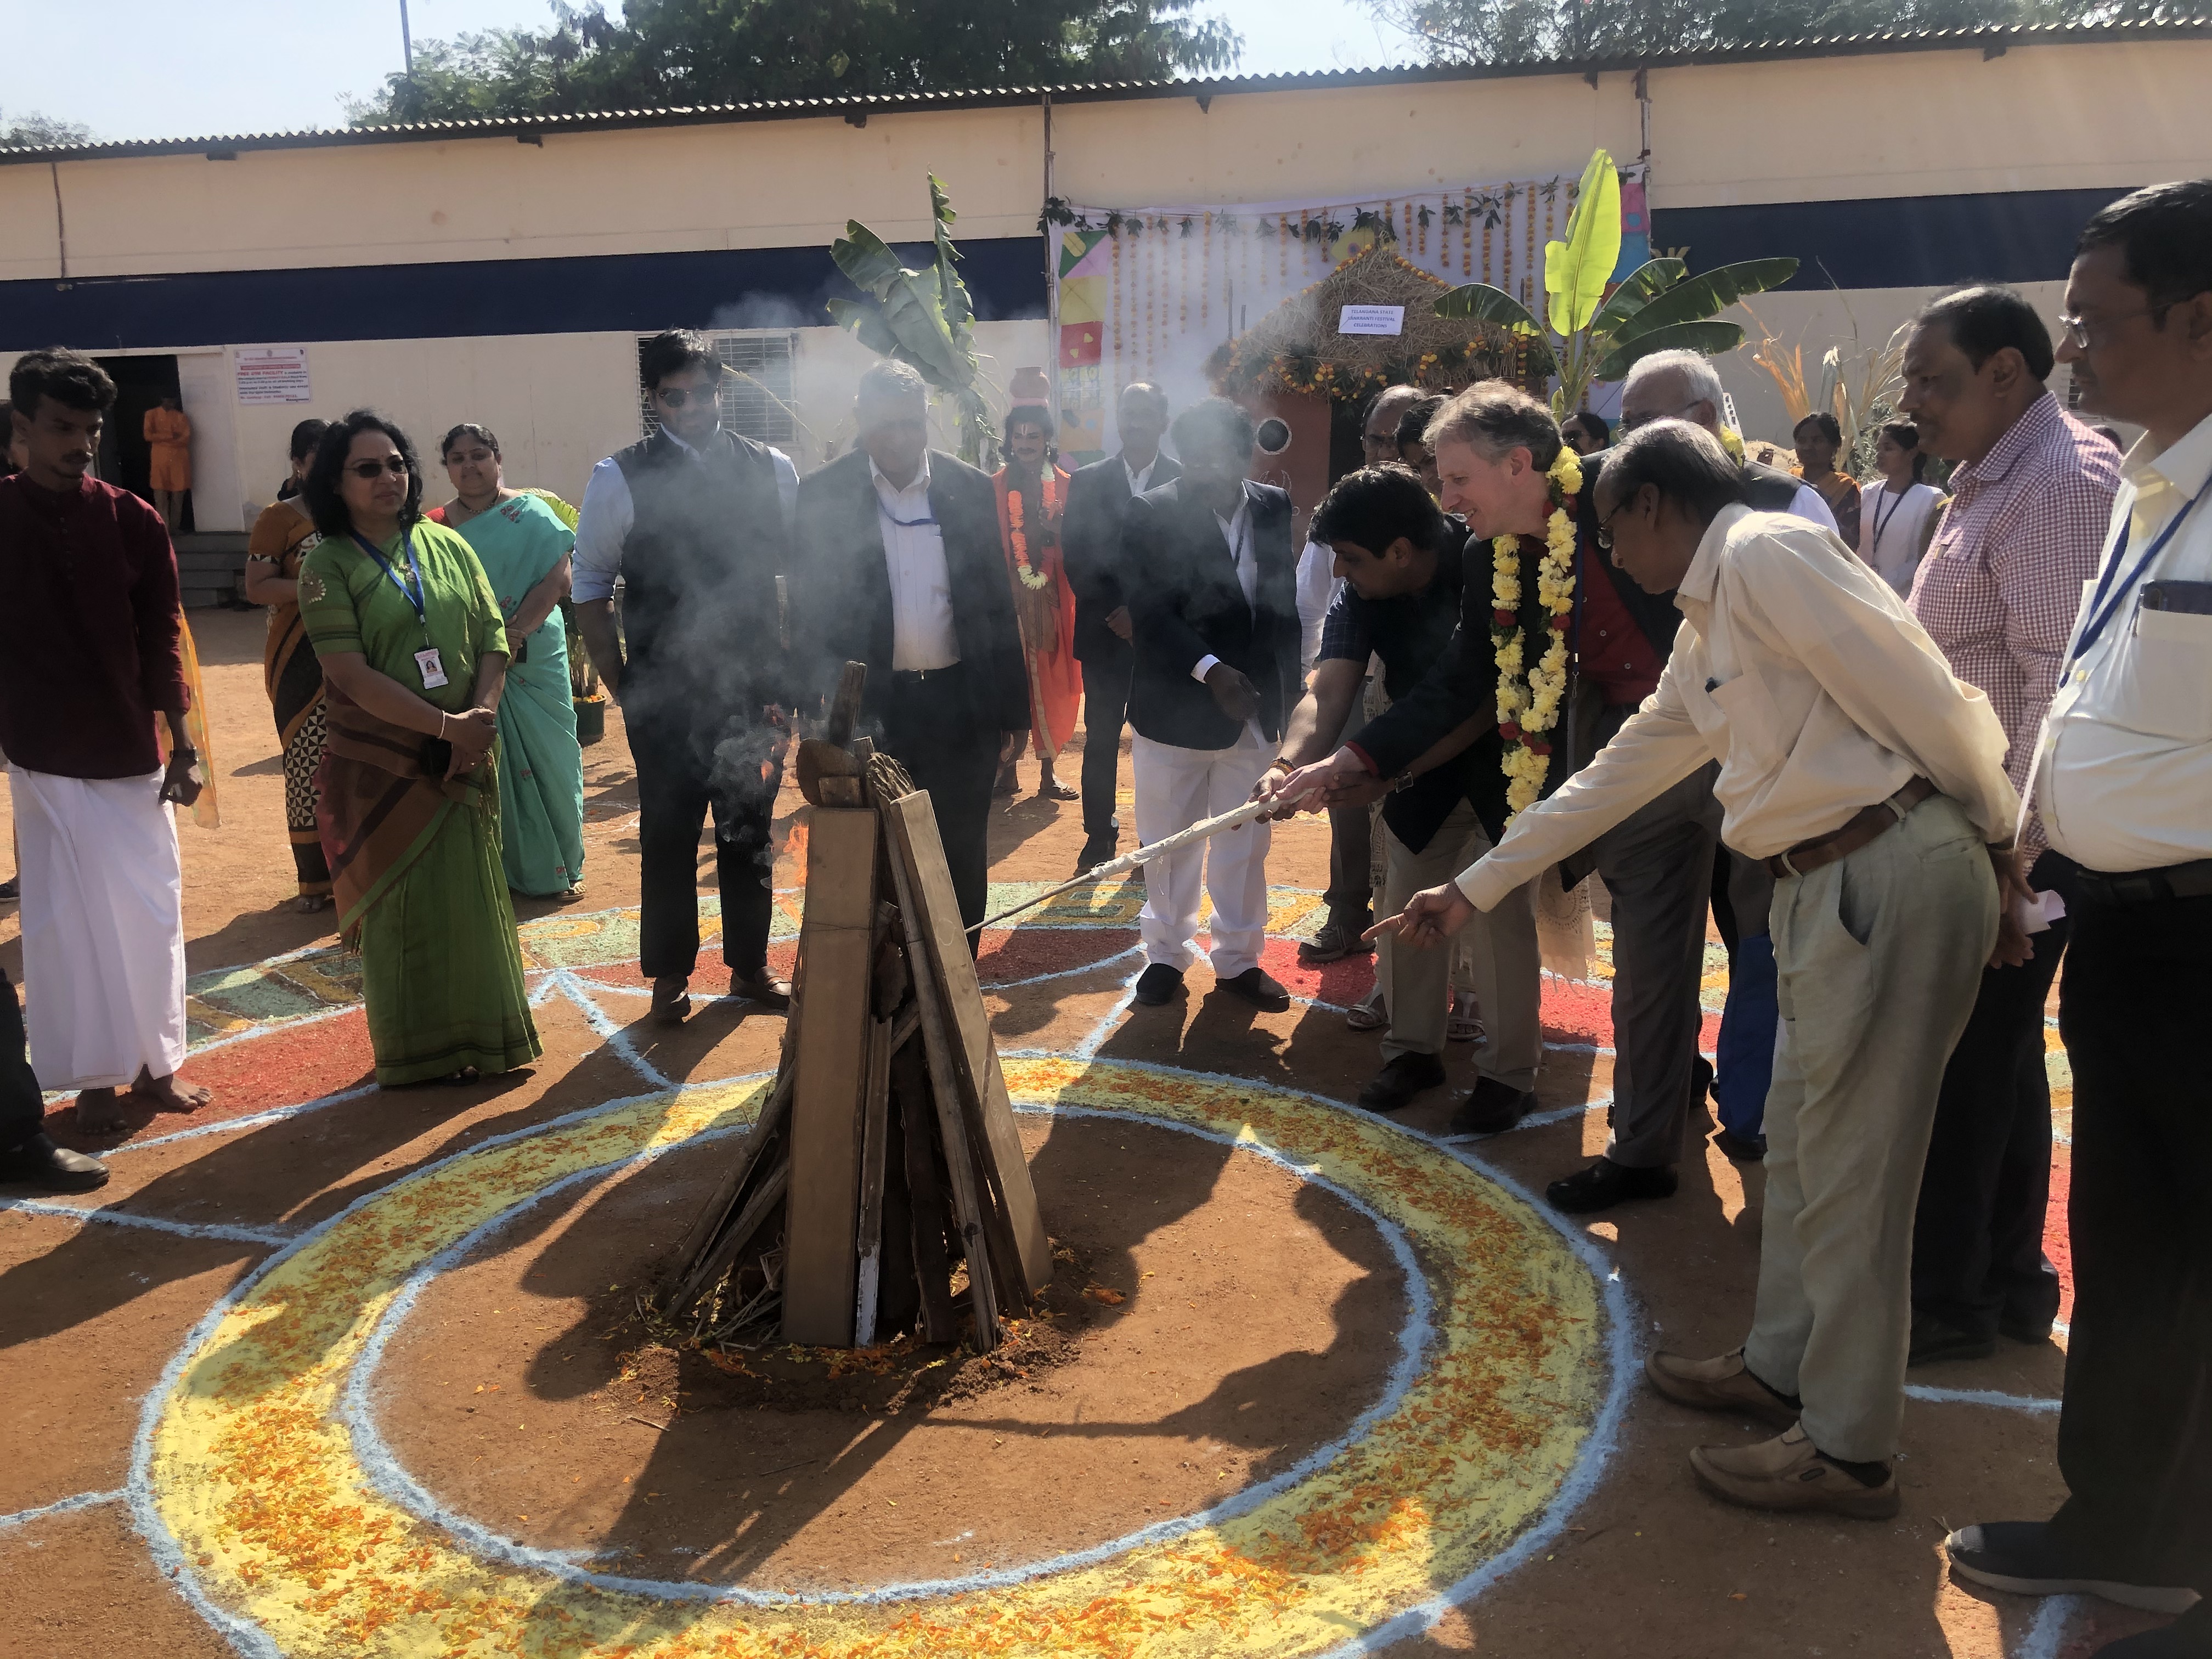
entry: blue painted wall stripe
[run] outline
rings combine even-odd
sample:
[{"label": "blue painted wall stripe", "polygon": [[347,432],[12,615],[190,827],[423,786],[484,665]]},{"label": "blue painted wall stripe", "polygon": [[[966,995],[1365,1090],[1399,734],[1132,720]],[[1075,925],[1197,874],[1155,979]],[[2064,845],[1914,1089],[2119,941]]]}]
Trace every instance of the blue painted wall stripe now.
[{"label": "blue painted wall stripe", "polygon": [[2063,279],[2069,267],[2075,235],[2094,212],[2128,192],[2128,187],[1754,204],[1654,210],[1654,247],[1687,247],[1690,268],[1698,272],[1742,259],[1790,255],[1802,261],[1790,289],[1920,287],[1985,280],[2014,283]]},{"label": "blue painted wall stripe", "polygon": [[[822,246],[486,261],[210,272],[136,277],[0,283],[0,349],[22,350],[59,343],[88,349],[639,331],[682,325],[727,327],[826,326],[825,301],[854,293]],[[1036,237],[966,240],[962,270],[981,319],[1040,319],[1048,313],[1042,248]],[[930,258],[928,244],[900,246],[902,260],[918,269]]]},{"label": "blue painted wall stripe", "polygon": [[[209,272],[139,277],[0,283],[0,349],[21,350],[59,342],[89,349],[647,330],[681,322],[721,327],[805,327],[826,324],[824,301],[852,291],[822,247],[796,247],[449,263]],[[1802,262],[1793,289],[1914,287],[1986,279],[2020,282],[2063,278],[2081,224],[2124,189],[2107,188],[1661,210],[1654,213],[1654,246],[1687,246],[1693,270],[1753,258],[1792,253]],[[968,240],[963,272],[984,320],[1042,319],[1047,313],[1042,252],[1035,237]],[[929,253],[927,244],[902,246],[902,258],[920,266]]]}]

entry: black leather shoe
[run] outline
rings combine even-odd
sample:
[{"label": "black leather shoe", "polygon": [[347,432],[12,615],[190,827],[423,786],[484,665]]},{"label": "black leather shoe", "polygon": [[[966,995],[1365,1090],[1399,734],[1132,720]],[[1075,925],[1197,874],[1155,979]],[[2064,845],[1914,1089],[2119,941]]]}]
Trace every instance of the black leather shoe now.
[{"label": "black leather shoe", "polygon": [[657,977],[653,983],[649,1015],[656,1023],[666,1025],[682,1024],[692,1010],[688,994],[688,976],[672,976]]},{"label": "black leather shoe", "polygon": [[1075,875],[1079,876],[1087,874],[1099,865],[1111,862],[1117,855],[1115,841],[1109,838],[1103,840],[1087,840],[1078,856]]},{"label": "black leather shoe", "polygon": [[2050,1341],[2056,1321],[2047,1317],[2033,1318],[2005,1314],[2001,1316],[1998,1327],[2000,1334],[2014,1341],[2029,1346],[2039,1346]]},{"label": "black leather shoe", "polygon": [[1291,1005],[1291,996],[1286,988],[1256,965],[1233,977],[1218,981],[1222,987],[1263,1010],[1272,1012],[1285,1011]]},{"label": "black leather shoe", "polygon": [[1184,991],[1184,979],[1182,971],[1165,963],[1149,964],[1138,979],[1133,993],[1134,1000],[1139,1004],[1150,1006],[1163,1006]]},{"label": "black leather shoe", "polygon": [[1440,1060],[1433,1054],[1407,1052],[1391,1058],[1358,1097],[1358,1104],[1365,1110],[1378,1113],[1394,1112],[1410,1104],[1421,1094],[1444,1083],[1445,1071]]},{"label": "black leather shoe", "polygon": [[1455,1134],[1494,1134],[1516,1127],[1534,1103],[1534,1092],[1516,1091],[1492,1079],[1480,1077],[1450,1121],[1449,1133]]},{"label": "black leather shoe", "polygon": [[1643,1168],[1623,1166],[1602,1156],[1586,1169],[1547,1185],[1547,1200],[1564,1213],[1583,1214],[1603,1211],[1626,1200],[1672,1197],[1678,1188],[1678,1175],[1673,1167]]},{"label": "black leather shoe", "polygon": [[80,1193],[96,1190],[109,1181],[108,1169],[97,1159],[58,1146],[42,1131],[21,1146],[0,1156],[0,1183],[31,1185],[52,1193]]},{"label": "black leather shoe", "polygon": [[1993,1335],[1964,1330],[1929,1314],[1915,1310],[1911,1317],[1908,1366],[1985,1358],[1995,1352],[1996,1340]]},{"label": "black leather shoe", "polygon": [[1712,1144],[1732,1161],[1741,1163],[1761,1163],[1765,1156],[1767,1148],[1766,1137],[1763,1134],[1749,1137],[1740,1137],[1723,1127],[1711,1137]]}]

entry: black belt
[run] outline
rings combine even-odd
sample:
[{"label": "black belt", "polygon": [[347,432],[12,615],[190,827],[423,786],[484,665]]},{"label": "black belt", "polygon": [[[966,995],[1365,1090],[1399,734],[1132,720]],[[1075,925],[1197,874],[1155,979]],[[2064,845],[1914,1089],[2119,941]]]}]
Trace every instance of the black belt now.
[{"label": "black belt", "polygon": [[2212,895],[2212,860],[2201,860],[2175,866],[2112,874],[2079,867],[2073,878],[2081,896],[2106,905],[2125,907]]}]

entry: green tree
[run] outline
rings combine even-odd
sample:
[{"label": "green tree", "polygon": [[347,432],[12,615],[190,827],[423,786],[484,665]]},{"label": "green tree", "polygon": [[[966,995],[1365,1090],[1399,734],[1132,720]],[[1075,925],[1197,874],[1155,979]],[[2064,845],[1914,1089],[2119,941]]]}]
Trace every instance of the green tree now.
[{"label": "green tree", "polygon": [[1812,38],[2021,24],[2149,19],[2159,10],[2155,0],[1365,0],[1376,16],[1418,38],[1433,61],[1512,62],[1543,58],[1619,58]]},{"label": "green tree", "polygon": [[72,146],[90,143],[94,136],[89,127],[33,112],[22,112],[12,115],[0,110],[0,148],[43,148]]},{"label": "green tree", "polygon": [[395,73],[371,97],[347,101],[355,125],[929,91],[1096,79],[1154,78],[1233,66],[1243,40],[1221,21],[1191,17],[1194,0],[627,0],[619,15],[551,0],[552,26],[543,31],[505,27],[416,46],[414,80]]}]

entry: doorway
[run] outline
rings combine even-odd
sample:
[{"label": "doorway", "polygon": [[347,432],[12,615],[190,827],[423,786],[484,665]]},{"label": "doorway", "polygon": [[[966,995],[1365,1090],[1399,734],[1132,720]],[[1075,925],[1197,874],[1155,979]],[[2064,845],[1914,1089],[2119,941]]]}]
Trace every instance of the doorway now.
[{"label": "doorway", "polygon": [[[103,430],[98,460],[99,477],[152,504],[149,447],[143,434],[143,417],[167,397],[181,398],[178,360],[174,356],[131,356],[94,359],[117,385],[118,400]],[[186,490],[180,507],[176,534],[189,532],[193,527],[191,495]]]}]

